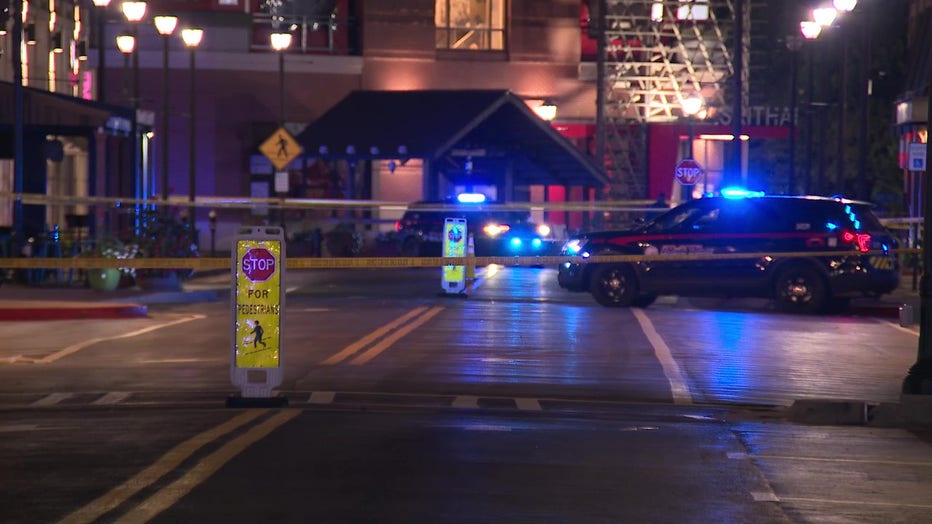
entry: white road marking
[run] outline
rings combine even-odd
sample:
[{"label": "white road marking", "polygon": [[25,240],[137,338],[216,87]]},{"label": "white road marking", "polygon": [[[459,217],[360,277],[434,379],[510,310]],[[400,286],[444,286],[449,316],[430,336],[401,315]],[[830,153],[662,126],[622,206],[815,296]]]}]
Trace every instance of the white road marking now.
[{"label": "white road marking", "polygon": [[308,402],[312,404],[330,404],[334,402],[335,396],[335,392],[331,391],[316,391],[311,393]]},{"label": "white road marking", "polygon": [[139,363],[146,364],[163,364],[186,363],[192,363],[215,362],[227,361],[229,359],[211,358],[213,359],[203,358],[177,358],[173,359],[158,359],[140,360]]},{"label": "white road marking", "polygon": [[100,342],[134,337],[160,329],[191,321],[206,318],[206,315],[192,314],[171,321],[151,326],[127,333],[112,336],[92,338],[78,343],[73,344],[56,352],[39,359],[30,359],[31,363],[42,364],[46,364],[54,362]]},{"label": "white road marking", "polygon": [[456,408],[478,408],[478,397],[474,396],[458,396],[453,400],[452,406]]},{"label": "white road marking", "polygon": [[132,393],[126,392],[109,392],[104,395],[91,403],[97,405],[110,405],[117,404],[130,397]]},{"label": "white road marking", "polygon": [[631,310],[652,346],[667,379],[670,384],[672,396],[675,404],[693,404],[692,396],[686,381],[668,346],[659,334],[645,313],[640,308],[632,308]]},{"label": "white road marking", "polygon": [[73,397],[75,395],[72,393],[52,393],[30,405],[37,407],[46,406],[50,406],[55,405],[65,400]]},{"label": "white road marking", "polygon": [[762,492],[750,492],[753,499],[758,502],[780,502],[781,499],[776,496],[772,491],[766,491]]},{"label": "white road marking", "polygon": [[529,398],[516,398],[515,400],[517,408],[520,410],[539,411],[543,410],[541,406],[537,399]]}]

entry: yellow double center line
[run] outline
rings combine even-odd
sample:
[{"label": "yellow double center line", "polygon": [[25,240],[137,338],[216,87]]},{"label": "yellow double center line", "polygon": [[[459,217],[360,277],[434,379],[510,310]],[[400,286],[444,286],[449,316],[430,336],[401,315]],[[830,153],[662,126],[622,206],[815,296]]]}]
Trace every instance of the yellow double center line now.
[{"label": "yellow double center line", "polygon": [[[220,425],[199,434],[173,448],[153,464],[130,479],[87,505],[64,518],[60,523],[73,524],[93,522],[179,467],[181,463],[208,444],[252,422],[268,411],[265,410],[249,410]],[[197,486],[206,480],[224,465],[241,452],[299,414],[300,410],[284,410],[274,414],[267,419],[222,446],[203,459],[181,476],[120,517],[117,522],[145,523],[170,507]]]},{"label": "yellow double center line", "polygon": [[425,305],[414,309],[374,331],[321,362],[324,365],[337,365],[367,347],[370,348],[349,362],[352,365],[362,365],[373,359],[401,338],[430,320],[444,309],[441,305],[429,309]]}]

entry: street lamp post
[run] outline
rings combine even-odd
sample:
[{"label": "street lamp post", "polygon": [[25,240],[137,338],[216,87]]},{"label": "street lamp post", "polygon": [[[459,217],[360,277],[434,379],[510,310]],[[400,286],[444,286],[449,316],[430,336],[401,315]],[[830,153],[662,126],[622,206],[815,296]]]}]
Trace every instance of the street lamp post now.
[{"label": "street lamp post", "polygon": [[[284,108],[285,100],[285,92],[284,85],[285,81],[284,70],[284,60],[285,50],[291,45],[292,36],[290,32],[282,31],[275,31],[270,36],[270,42],[271,46],[278,54],[279,93],[280,97],[279,114],[279,127],[285,126],[285,112]],[[285,226],[285,212],[282,208],[280,211],[280,221],[283,231]],[[276,186],[276,192],[279,189],[277,180],[281,173],[276,173],[276,181],[274,185]],[[283,198],[287,194],[279,191],[279,197]],[[286,179],[288,175],[285,173],[280,175]]]},{"label": "street lamp post", "polygon": [[[688,129],[687,158],[693,159],[694,153],[693,147],[694,137],[694,124],[696,116],[702,108],[703,104],[703,100],[697,96],[693,96],[682,101],[682,111],[687,119]],[[692,200],[692,186],[685,186],[685,191],[684,200]]]},{"label": "street lamp post", "polygon": [[130,52],[132,60],[132,74],[133,78],[132,97],[133,116],[131,129],[133,138],[133,156],[134,194],[135,198],[146,198],[146,192],[143,181],[144,170],[142,165],[143,157],[141,150],[142,144],[138,121],[138,114],[140,107],[139,82],[138,23],[145,17],[147,6],[145,1],[124,1],[121,5],[122,12],[127,20],[132,26],[133,48]]},{"label": "street lamp post", "polygon": [[[196,145],[195,126],[195,101],[196,96],[195,83],[195,51],[202,41],[203,33],[203,29],[197,28],[186,28],[182,30],[181,35],[185,45],[190,51],[190,72],[189,76],[190,84],[189,100],[190,104],[189,109],[189,165],[188,198],[189,202],[194,202],[196,193],[195,180]],[[196,222],[196,209],[191,207],[191,221],[192,227]]]},{"label": "street lamp post", "polygon": [[[918,349],[916,362],[910,367],[902,385],[902,394],[932,394],[932,338],[932,281],[932,250],[925,242],[921,253],[923,270],[920,285],[920,315]],[[925,179],[923,191],[924,196],[923,209],[923,226],[926,233],[932,231],[932,183]],[[932,157],[932,140],[927,140],[926,149],[928,158]],[[927,117],[927,130],[932,128],[932,111]],[[932,86],[932,68],[929,68],[929,85]],[[928,22],[932,30],[932,17]],[[927,168],[927,174],[931,171]]]},{"label": "street lamp post", "polygon": [[160,188],[163,201],[167,201],[169,194],[168,170],[169,112],[169,38],[174,32],[177,26],[178,19],[174,16],[156,16],[154,20],[155,26],[163,41],[163,52],[162,103],[161,134],[160,138],[161,158],[161,179]]},{"label": "street lamp post", "polygon": [[285,92],[284,86],[285,82],[284,69],[284,57],[285,51],[291,46],[292,36],[290,32],[275,32],[270,35],[270,42],[271,46],[278,54],[279,91],[280,96],[279,119],[279,125],[283,126],[285,122],[285,114],[284,110]]},{"label": "street lamp post", "polygon": [[107,9],[112,0],[93,0],[93,3],[98,9],[95,14],[97,30],[98,65],[97,70],[97,100],[102,102],[105,101],[105,83],[106,61],[106,52],[105,48],[106,42],[106,19]]},{"label": "street lamp post", "polygon": [[[841,75],[839,85],[839,115],[838,120],[836,172],[836,192],[842,195],[845,191],[845,135],[847,106],[848,40],[843,33],[840,37],[841,53]],[[832,7],[823,9],[829,9],[835,12],[832,21],[836,16],[852,12],[857,4],[857,0],[833,0]]]},{"label": "street lamp post", "polygon": [[796,138],[797,128],[798,66],[798,53],[801,47],[802,42],[799,36],[795,35],[790,35],[787,39],[786,44],[791,53],[791,80],[790,103],[790,118],[788,143],[789,153],[789,168],[787,186],[789,195],[796,194]]},{"label": "street lamp post", "polygon": [[[813,139],[814,91],[815,87],[814,78],[814,66],[815,56],[812,45],[807,45],[807,101],[806,137],[805,167],[804,172],[805,174],[803,188],[805,194],[809,194],[813,189],[811,173],[812,169],[813,143]],[[823,26],[814,21],[809,20],[800,22],[800,32],[805,40],[811,41],[817,38],[821,32]]]}]

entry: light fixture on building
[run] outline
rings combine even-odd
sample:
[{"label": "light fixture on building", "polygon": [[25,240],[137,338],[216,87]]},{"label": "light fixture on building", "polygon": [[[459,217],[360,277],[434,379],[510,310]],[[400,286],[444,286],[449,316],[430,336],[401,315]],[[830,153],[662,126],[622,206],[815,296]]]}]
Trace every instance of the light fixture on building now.
[{"label": "light fixture on building", "polygon": [[36,45],[36,28],[35,23],[28,23],[24,28],[24,39],[27,45]]},{"label": "light fixture on building", "polygon": [[53,53],[60,54],[63,52],[62,36],[61,32],[56,32],[51,35],[51,49]]},{"label": "light fixture on building", "polygon": [[87,52],[87,45],[85,41],[81,40],[81,41],[76,42],[76,53],[75,51],[76,56],[79,61],[87,61],[88,57]]},{"label": "light fixture on building", "polygon": [[549,99],[544,99],[534,110],[537,115],[542,119],[549,122],[555,119],[557,111],[557,107],[555,102]]}]

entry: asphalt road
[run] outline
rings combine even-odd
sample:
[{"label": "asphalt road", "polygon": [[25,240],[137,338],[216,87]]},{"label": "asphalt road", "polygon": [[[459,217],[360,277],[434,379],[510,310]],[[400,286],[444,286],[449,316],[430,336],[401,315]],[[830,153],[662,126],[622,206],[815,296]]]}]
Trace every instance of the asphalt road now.
[{"label": "asphalt road", "polygon": [[439,274],[429,270],[290,272],[283,325],[284,409],[229,408],[231,307],[225,293],[216,302],[154,305],[144,319],[0,323],[0,522],[257,522],[932,522],[932,433],[915,429],[853,425],[806,425],[792,422],[786,414],[798,399],[859,400],[874,405],[898,401],[901,380],[916,357],[917,332],[886,319],[851,316],[794,316],[777,314],[761,301],[702,302],[666,299],[645,310],[602,309],[586,295],[560,291],[550,269],[510,268],[483,276],[466,298],[440,296]]}]

